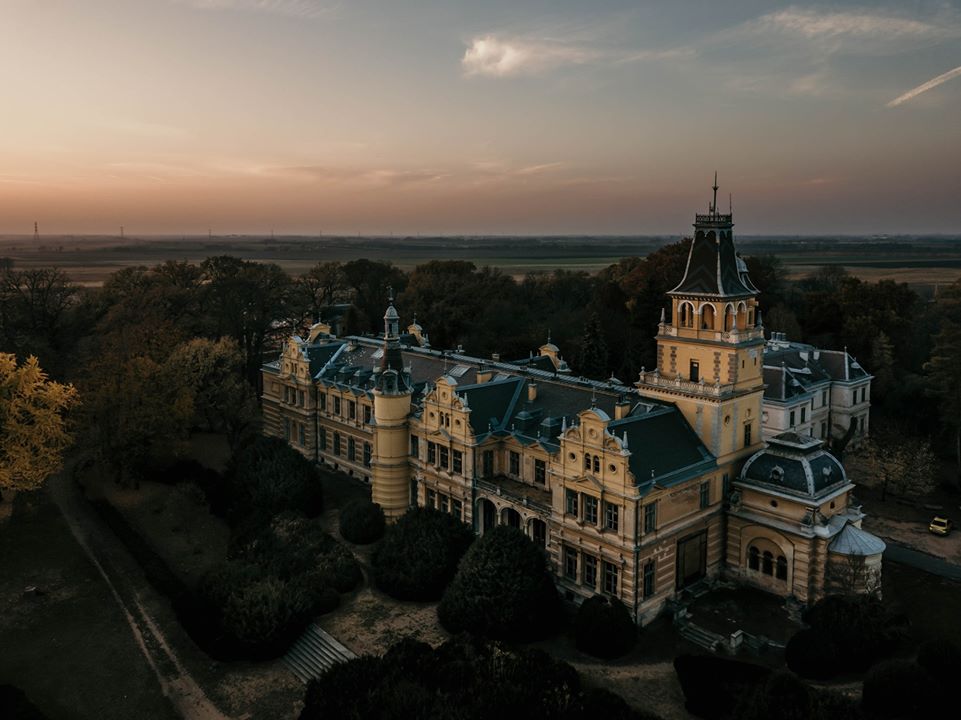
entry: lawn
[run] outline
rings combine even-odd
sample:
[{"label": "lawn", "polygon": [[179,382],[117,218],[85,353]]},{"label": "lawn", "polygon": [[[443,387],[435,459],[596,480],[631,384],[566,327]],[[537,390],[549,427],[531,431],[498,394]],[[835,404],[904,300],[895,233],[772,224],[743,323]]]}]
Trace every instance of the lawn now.
[{"label": "lawn", "polygon": [[[32,702],[49,717],[100,720],[139,718],[164,719],[177,717],[135,641],[128,625],[105,582],[81,550],[55,505],[44,493],[17,496],[11,517],[0,525],[0,556],[3,566],[0,583],[0,682],[22,687]],[[25,597],[23,591],[26,585],[35,585],[45,593],[39,597]]]}]

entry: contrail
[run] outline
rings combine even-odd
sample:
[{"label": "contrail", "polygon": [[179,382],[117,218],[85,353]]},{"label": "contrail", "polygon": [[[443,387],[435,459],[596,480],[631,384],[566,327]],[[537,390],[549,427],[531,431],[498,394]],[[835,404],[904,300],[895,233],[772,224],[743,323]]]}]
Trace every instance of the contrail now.
[{"label": "contrail", "polygon": [[903,103],[956,77],[961,76],[961,65],[940,75],[912,89],[887,103],[885,107],[895,107]]}]

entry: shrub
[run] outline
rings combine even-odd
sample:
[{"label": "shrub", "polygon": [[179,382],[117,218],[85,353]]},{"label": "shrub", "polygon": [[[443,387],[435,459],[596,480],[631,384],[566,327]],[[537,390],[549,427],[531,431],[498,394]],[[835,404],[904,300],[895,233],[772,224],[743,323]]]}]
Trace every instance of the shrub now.
[{"label": "shrub", "polygon": [[308,686],[301,720],[335,720],[373,717],[405,719],[413,717],[450,718],[461,720],[479,720],[494,717],[534,717],[547,719],[584,720],[602,717],[606,720],[646,720],[654,717],[634,711],[618,696],[603,690],[582,690],[577,671],[540,650],[511,648],[467,636],[458,636],[435,649],[421,642],[406,640],[396,644],[381,657],[364,656],[333,667]]},{"label": "shrub", "polygon": [[922,643],[918,651],[917,662],[936,682],[945,687],[953,686],[961,676],[961,649],[949,640],[939,638]]},{"label": "shrub", "polygon": [[578,609],[574,624],[575,641],[579,650],[601,658],[609,659],[618,657],[627,653],[634,647],[637,636],[637,629],[626,606],[619,600],[615,598],[610,599],[606,596],[596,595],[583,602]]},{"label": "shrub", "polygon": [[445,592],[438,609],[438,616],[442,625],[451,633],[466,631],[494,639],[529,640],[543,637],[556,627],[560,618],[560,603],[553,580],[548,571],[543,551],[518,529],[502,525],[491,529],[467,551],[453,580]]},{"label": "shrub", "polygon": [[839,662],[842,653],[835,644],[833,638],[822,631],[809,628],[798,631],[790,640],[786,646],[785,655],[787,666],[801,677],[818,680],[827,680],[836,676],[841,670]]},{"label": "shrub", "polygon": [[789,668],[803,677],[827,679],[843,672],[864,672],[874,663],[892,652],[897,646],[903,634],[903,619],[891,616],[875,596],[828,596],[818,602],[805,613],[804,619],[810,626],[809,630],[799,631],[800,637],[788,643],[787,658]]},{"label": "shrub", "polygon": [[339,516],[340,535],[349,542],[362,545],[371,543],[379,539],[383,536],[385,528],[385,518],[382,508],[378,505],[367,500],[356,500],[348,503],[341,510]]},{"label": "shrub", "polygon": [[780,720],[811,720],[814,712],[814,698],[809,688],[792,673],[783,671],[774,673],[753,692],[745,693],[736,708],[734,715],[739,720],[769,720],[773,718]]},{"label": "shrub", "polygon": [[438,600],[455,574],[459,560],[474,540],[474,534],[471,528],[452,516],[433,508],[412,508],[395,523],[388,527],[382,541],[372,556],[372,566],[376,585],[388,595],[403,600]]},{"label": "shrub", "polygon": [[862,699],[862,706],[869,716],[879,718],[915,718],[923,715],[931,698],[933,689],[931,679],[923,668],[915,662],[901,659],[883,661],[871,669],[864,681]]},{"label": "shrub", "polygon": [[710,656],[683,654],[674,659],[674,667],[685,698],[685,707],[693,714],[709,720],[719,720],[732,717],[739,699],[743,696],[754,692],[766,682],[771,671],[758,665]]},{"label": "shrub", "polygon": [[316,469],[312,463],[281,439],[269,437],[259,437],[237,451],[231,459],[226,476],[227,483],[232,494],[231,508],[228,517],[232,525],[236,525],[252,517],[258,518],[265,522],[277,514],[289,510],[311,517],[317,516],[322,508],[321,483]]}]

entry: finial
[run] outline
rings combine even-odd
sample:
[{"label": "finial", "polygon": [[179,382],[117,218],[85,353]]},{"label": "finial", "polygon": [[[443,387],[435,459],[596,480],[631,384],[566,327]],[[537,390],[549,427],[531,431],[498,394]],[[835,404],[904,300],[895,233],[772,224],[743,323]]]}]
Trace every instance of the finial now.
[{"label": "finial", "polygon": [[718,188],[717,181],[717,171],[715,171],[713,189],[713,193],[712,212],[716,214],[717,211],[716,198]]},{"label": "finial", "polygon": [[392,285],[388,285],[388,298],[389,304],[393,305],[394,298],[394,294],[393,290]]},{"label": "finial", "polygon": [[562,417],[562,427],[561,432],[562,434],[566,433],[567,429],[567,420],[566,415]]},{"label": "finial", "polygon": [[663,324],[666,322],[665,309],[662,305],[660,317],[660,323]]},{"label": "finial", "polygon": [[733,194],[729,193],[729,214],[733,215],[733,210],[732,195]]},{"label": "finial", "polygon": [[592,409],[596,408],[596,388],[592,387],[591,406]]},{"label": "finial", "polygon": [[628,449],[628,439],[626,429],[623,433],[622,446],[624,450]]},{"label": "finial", "polygon": [[551,330],[549,327],[547,335],[547,342],[549,345],[552,341],[551,336]]}]

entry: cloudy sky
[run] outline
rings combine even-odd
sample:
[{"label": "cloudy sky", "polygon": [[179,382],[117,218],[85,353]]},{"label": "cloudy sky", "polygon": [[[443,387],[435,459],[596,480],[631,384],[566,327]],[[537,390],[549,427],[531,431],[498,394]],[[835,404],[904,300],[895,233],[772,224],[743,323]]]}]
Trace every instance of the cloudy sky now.
[{"label": "cloudy sky", "polygon": [[731,192],[738,229],[744,234],[961,232],[961,6],[958,2],[818,5],[770,2],[437,0],[0,0],[0,82],[4,99],[0,138],[0,233],[30,233],[36,219],[45,233],[129,233],[384,233],[517,233],[680,234],[706,205],[716,168],[725,205]]}]

